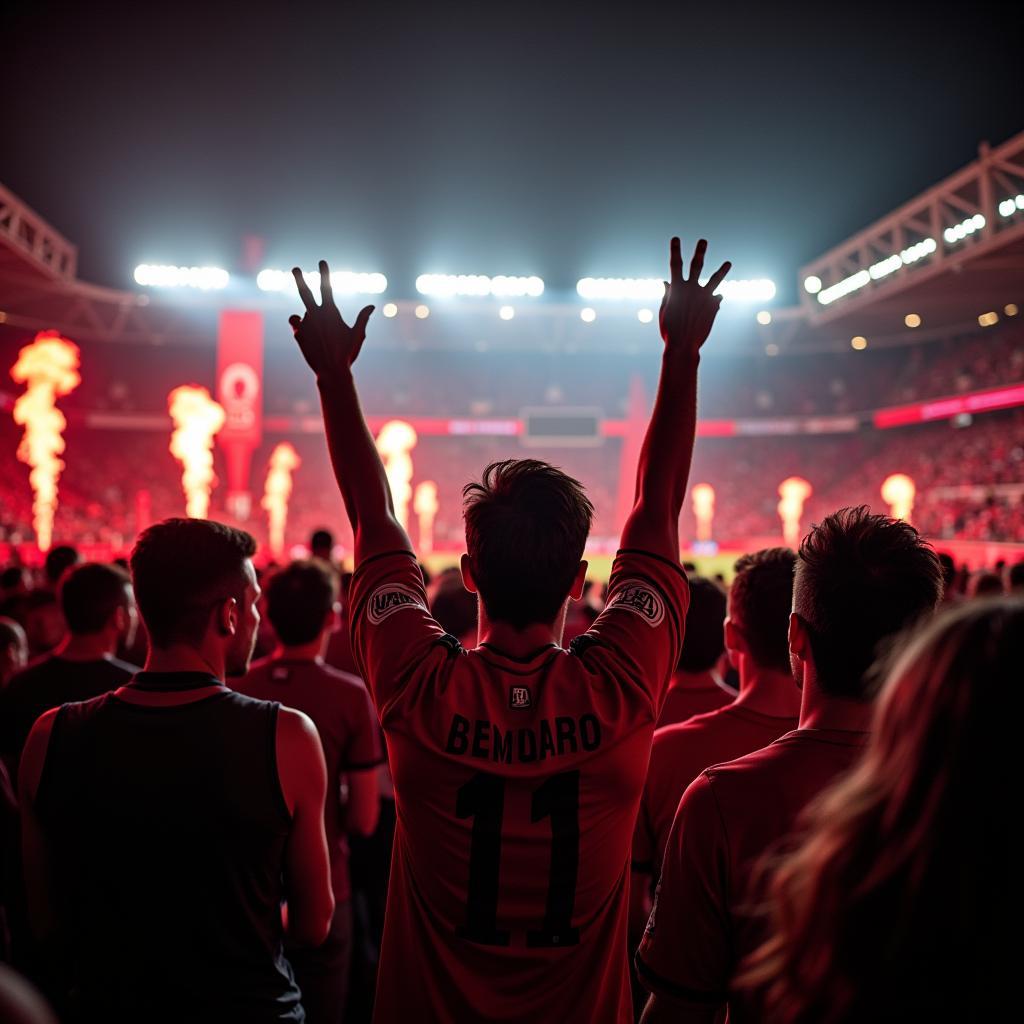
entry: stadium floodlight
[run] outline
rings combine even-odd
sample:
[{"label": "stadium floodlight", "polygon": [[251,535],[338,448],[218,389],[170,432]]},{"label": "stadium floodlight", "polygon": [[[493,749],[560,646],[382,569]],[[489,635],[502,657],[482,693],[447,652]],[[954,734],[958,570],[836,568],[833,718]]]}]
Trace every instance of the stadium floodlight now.
[{"label": "stadium floodlight", "polygon": [[588,323],[593,323],[596,319],[596,311],[590,307],[584,307],[580,312],[580,317],[583,322]]},{"label": "stadium floodlight", "polygon": [[222,268],[212,267],[185,267],[181,266],[141,264],[134,269],[134,279],[137,284],[148,287],[168,288],[179,287],[188,287],[203,290],[218,290],[226,287],[230,279],[228,272]]},{"label": "stadium floodlight", "polygon": [[648,308],[642,308],[638,310],[637,315],[639,322],[646,324],[652,322],[654,317],[654,314],[652,310]]},{"label": "stadium floodlight", "polygon": [[1008,197],[999,203],[998,209],[1001,216],[1007,218],[1012,216],[1019,211],[1024,210],[1024,194],[1019,194],[1014,197]]},{"label": "stadium floodlight", "polygon": [[866,338],[862,336],[856,336],[851,339],[850,345],[854,350],[861,351],[868,347],[868,342]]},{"label": "stadium floodlight", "polygon": [[872,265],[866,270],[861,270],[818,292],[817,297],[819,304],[827,305],[866,286],[873,280],[878,280],[896,272],[903,266],[910,265],[934,253],[939,248],[934,238],[926,238]]},{"label": "stadium floodlight", "polygon": [[387,318],[394,318],[398,313],[398,306],[394,303],[390,302],[384,304],[382,308],[383,316]]},{"label": "stadium floodlight", "polygon": [[[577,281],[577,292],[581,298],[589,300],[616,301],[625,300],[638,301],[661,300],[664,295],[664,282],[657,278],[588,278]],[[741,279],[726,279],[719,287],[716,293],[731,301],[748,302],[770,301],[776,295],[775,283],[768,279],[745,280]]]},{"label": "stadium floodlight", "polygon": [[994,311],[990,311],[978,316],[978,324],[983,327],[987,327],[995,325],[999,319],[998,314]]},{"label": "stadium floodlight", "polygon": [[502,297],[538,297],[544,293],[544,281],[536,276],[522,277],[502,275],[491,277],[483,275],[420,274],[415,281],[418,293],[425,295],[446,298],[458,296],[481,297],[489,296]]},{"label": "stadium floodlight", "polygon": [[1013,303],[1009,303],[1004,308],[1004,312],[1006,316],[1011,317],[1018,315],[1019,309],[1017,305]]},{"label": "stadium floodlight", "polygon": [[943,236],[948,245],[955,244],[985,227],[987,219],[980,213],[974,215],[955,225],[945,229]]},{"label": "stadium floodlight", "polygon": [[915,313],[910,313],[905,316],[904,321],[906,326],[911,329],[919,327],[922,322],[921,316]]},{"label": "stadium floodlight", "polygon": [[757,321],[760,325],[765,326],[770,325],[772,321],[772,316],[770,312],[766,310],[763,310],[757,313],[756,318]]},{"label": "stadium floodlight", "polygon": [[425,319],[429,317],[430,313],[429,307],[423,304],[415,306],[414,314],[419,319]]},{"label": "stadium floodlight", "polygon": [[819,276],[811,275],[805,278],[804,283],[805,291],[811,294],[818,294],[821,290],[823,285]]},{"label": "stadium floodlight", "polygon": [[[331,271],[330,276],[332,288],[336,295],[381,294],[387,289],[387,277],[380,273],[358,273],[350,271]],[[293,292],[296,286],[292,272],[278,269],[267,268],[260,271],[256,280],[258,288],[263,291],[274,292]],[[312,290],[319,289],[320,272],[308,271],[302,274]]]},{"label": "stadium floodlight", "polygon": [[515,316],[515,308],[509,305],[502,305],[499,310],[499,317],[505,321],[511,321]]}]

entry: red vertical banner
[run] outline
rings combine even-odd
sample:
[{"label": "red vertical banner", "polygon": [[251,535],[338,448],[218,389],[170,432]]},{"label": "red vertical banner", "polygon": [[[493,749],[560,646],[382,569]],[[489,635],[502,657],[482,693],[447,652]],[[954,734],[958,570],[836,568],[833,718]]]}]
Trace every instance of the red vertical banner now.
[{"label": "red vertical banner", "polygon": [[257,312],[239,311],[225,311],[220,314],[218,337],[217,399],[224,409],[226,416],[225,424],[217,436],[217,442],[225,453],[228,482],[227,507],[232,516],[241,520],[249,519],[252,503],[250,474],[253,455],[262,440],[263,384],[263,315]]}]

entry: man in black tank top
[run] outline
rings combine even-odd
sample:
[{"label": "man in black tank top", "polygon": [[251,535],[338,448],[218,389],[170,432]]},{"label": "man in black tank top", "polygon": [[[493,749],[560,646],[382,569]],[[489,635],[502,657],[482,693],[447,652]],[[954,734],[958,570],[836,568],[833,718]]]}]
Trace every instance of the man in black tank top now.
[{"label": "man in black tank top", "polygon": [[151,645],[145,668],[128,685],[91,701],[63,705],[38,719],[26,744],[19,777],[27,896],[33,927],[68,967],[67,1020],[113,1022],[302,1021],[306,1018],[282,942],[318,945],[326,936],[334,909],[324,828],[325,762],[316,728],[304,714],[227,690],[223,680],[247,671],[259,620],[251,535],[216,523],[175,518],[143,532],[130,560],[136,597]]}]

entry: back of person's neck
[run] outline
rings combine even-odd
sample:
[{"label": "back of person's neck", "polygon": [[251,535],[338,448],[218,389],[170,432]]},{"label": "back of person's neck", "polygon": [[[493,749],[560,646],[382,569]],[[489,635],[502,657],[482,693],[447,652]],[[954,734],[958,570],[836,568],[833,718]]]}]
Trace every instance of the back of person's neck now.
[{"label": "back of person's neck", "polygon": [[278,644],[271,656],[273,661],[282,661],[315,662],[322,660],[324,643],[322,638],[318,638],[310,643],[293,645]]},{"label": "back of person's neck", "polygon": [[702,690],[722,688],[720,677],[713,668],[697,672],[692,672],[678,668],[672,676],[669,685],[669,689],[682,688],[689,690],[698,689]]},{"label": "back of person's neck", "polygon": [[57,646],[53,652],[54,656],[70,662],[90,662],[110,659],[116,652],[116,642],[104,632],[93,634],[77,634],[69,633]]},{"label": "back of person's neck", "polygon": [[[479,644],[485,643],[499,651],[517,657],[525,657],[545,647],[561,643],[562,628],[555,629],[555,624],[533,623],[520,630],[506,622],[490,622],[482,617],[479,632]],[[560,626],[564,623],[561,616],[557,621]]]},{"label": "back of person's neck", "polygon": [[871,702],[862,701],[830,695],[823,691],[813,677],[809,679],[805,676],[800,710],[799,727],[803,729],[813,729],[863,732],[869,729],[873,711]]},{"label": "back of person's neck", "polygon": [[176,644],[162,649],[151,644],[144,668],[145,672],[174,673],[202,673],[223,680],[225,676],[225,666],[223,656],[184,645]]},{"label": "back of person's neck", "polygon": [[796,718],[800,715],[802,696],[790,672],[759,666],[748,658],[744,658],[740,668],[740,693],[734,704],[771,717]]}]

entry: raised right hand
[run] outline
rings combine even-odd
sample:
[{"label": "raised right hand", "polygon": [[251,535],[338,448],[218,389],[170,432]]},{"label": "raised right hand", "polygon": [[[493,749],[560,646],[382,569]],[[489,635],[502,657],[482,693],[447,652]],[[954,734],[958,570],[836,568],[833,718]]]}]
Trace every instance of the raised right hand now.
[{"label": "raised right hand", "polygon": [[683,277],[680,239],[673,236],[670,245],[670,281],[665,283],[665,293],[659,313],[659,324],[663,340],[669,348],[696,355],[708,336],[723,298],[713,294],[731,268],[731,263],[727,261],[714,273],[705,285],[699,284],[699,276],[703,268],[707,242],[702,239],[696,245],[688,277]]}]

